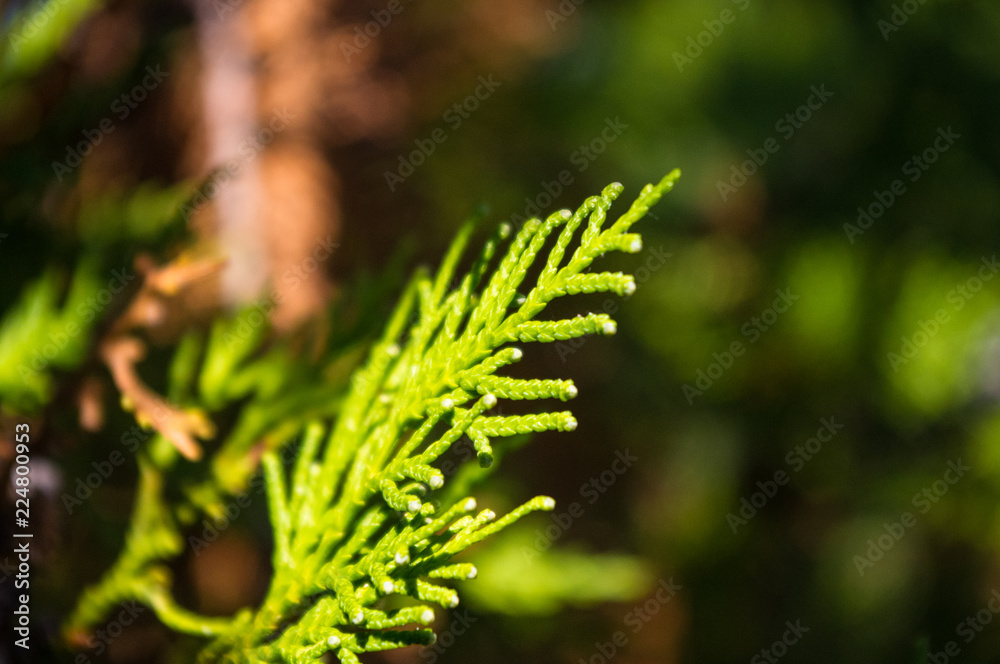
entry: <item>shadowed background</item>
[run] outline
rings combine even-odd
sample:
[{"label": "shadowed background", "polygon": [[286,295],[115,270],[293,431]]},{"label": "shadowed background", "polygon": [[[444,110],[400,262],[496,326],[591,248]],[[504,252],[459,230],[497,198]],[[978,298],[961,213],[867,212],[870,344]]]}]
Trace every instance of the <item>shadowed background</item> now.
[{"label": "shadowed background", "polygon": [[[607,268],[635,273],[638,289],[626,302],[582,297],[558,311],[607,310],[619,320],[618,336],[530,349],[527,372],[576,380],[578,431],[540,436],[508,454],[485,488],[482,503],[504,509],[537,492],[552,495],[558,506],[475,551],[480,577],[462,586],[463,606],[438,622],[439,646],[369,656],[369,661],[709,662],[758,661],[843,662],[1000,662],[1000,631],[989,603],[1000,582],[1000,265],[997,261],[1000,80],[1000,12],[992,2],[621,1],[375,2],[236,0],[203,3],[64,0],[41,6],[5,2],[0,102],[0,302],[5,311],[49,264],[65,272],[87,258],[146,277],[179,265],[178,287],[140,312],[151,350],[142,374],[161,376],[181,331],[270,292],[283,293],[271,317],[278,335],[314,328],[327,302],[374,302],[383,316],[414,264],[435,263],[462,220],[486,201],[491,224],[575,206],[613,180],[626,184],[626,200],[676,166],[684,171],[677,186],[641,225],[643,252],[606,259]],[[122,444],[134,421],[120,410],[108,373],[85,360],[63,378],[46,415],[39,461],[54,469],[32,596],[35,626],[53,643],[49,661],[75,661],[58,640],[58,622],[119,551],[136,478],[133,457],[71,515],[58,497]],[[189,551],[174,567],[181,601],[208,613],[230,613],[261,598],[271,543],[262,500],[241,519],[196,556]],[[89,662],[184,661],[173,637],[147,613],[105,649],[84,649]],[[125,308],[126,298],[92,305],[98,335]],[[377,314],[357,324],[370,340],[382,322]]]}]

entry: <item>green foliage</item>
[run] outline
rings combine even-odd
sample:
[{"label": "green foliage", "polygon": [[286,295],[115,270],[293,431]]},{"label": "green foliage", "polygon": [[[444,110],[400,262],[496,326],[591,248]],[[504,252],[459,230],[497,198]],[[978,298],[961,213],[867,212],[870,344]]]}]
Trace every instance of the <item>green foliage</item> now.
[{"label": "green foliage", "polygon": [[76,217],[81,242],[97,248],[104,248],[121,242],[140,243],[161,246],[169,233],[180,234],[184,228],[178,209],[190,196],[193,185],[188,182],[169,187],[163,187],[150,182],[142,182],[124,194],[108,194],[84,203]]},{"label": "green foliage", "polygon": [[[674,171],[655,186],[646,186],[627,212],[605,228],[607,212],[623,188],[615,183],[573,212],[563,210],[543,220],[530,219],[516,233],[505,223],[487,243],[468,273],[453,283],[453,276],[475,223],[461,229],[435,277],[418,272],[363,366],[352,375],[345,395],[335,394],[342,383],[325,375],[295,375],[294,362],[279,345],[260,354],[263,331],[240,319],[218,322],[205,342],[192,335],[180,345],[171,374],[171,398],[212,412],[241,400],[238,424],[213,457],[208,473],[194,482],[174,449],[159,435],[142,454],[139,497],[122,557],[101,583],[86,592],[68,626],[70,633],[89,630],[116,602],[136,598],[150,605],[164,623],[180,631],[213,638],[200,656],[203,662],[317,662],[330,650],[345,662],[356,661],[359,653],[433,642],[431,605],[456,606],[459,595],[440,581],[474,578],[477,568],[453,557],[533,511],[553,509],[553,499],[539,495],[498,519],[490,509],[478,510],[474,497],[453,497],[436,462],[464,435],[473,440],[481,468],[493,464],[495,439],[548,430],[573,431],[578,423],[569,411],[546,411],[522,415],[490,415],[499,398],[512,400],[569,399],[577,395],[572,380],[513,379],[497,373],[524,356],[515,343],[572,339],[588,334],[614,334],[617,324],[603,313],[562,320],[538,320],[550,302],[567,294],[602,292],[629,294],[636,288],[631,275],[587,271],[595,260],[613,250],[638,252],[643,244],[629,229],[673,184],[680,172]],[[274,542],[272,583],[262,605],[228,620],[201,618],[178,606],[169,595],[169,573],[161,563],[183,549],[182,526],[220,506],[223,493],[237,493],[253,473],[251,446],[260,440]],[[305,430],[289,474],[277,457],[282,445]],[[169,483],[181,483],[185,499],[171,505]],[[635,586],[638,577],[625,565],[616,576]],[[530,289],[518,295],[533,267],[541,268]],[[493,265],[500,243],[513,235],[505,254]],[[449,483],[465,488],[461,473]]]},{"label": "green foliage", "polygon": [[30,75],[37,71],[65,42],[72,31],[85,16],[96,9],[100,3],[95,0],[50,0],[46,2],[32,2],[9,23],[1,42],[4,46],[0,52],[0,88],[13,79]]},{"label": "green foliage", "polygon": [[64,298],[57,272],[51,269],[23,291],[21,299],[4,317],[0,325],[0,392],[5,408],[18,412],[34,412],[52,396],[52,371],[73,369],[82,361],[90,339],[90,332],[96,319],[95,313],[86,303],[100,290],[93,264],[83,263],[77,269],[68,291]]},{"label": "green foliage", "polygon": [[[390,108],[400,130],[333,151],[325,129],[315,145],[335,158],[340,193],[332,192],[352,243],[326,268],[352,299],[361,295],[361,266],[386,262],[378,248],[388,226],[443,242],[459,212],[475,206],[478,183],[488,177],[494,208],[519,213],[549,196],[558,207],[601,189],[601,172],[632,182],[681,153],[692,184],[671,195],[671,222],[643,228],[644,254],[612,258],[604,269],[633,271],[640,288],[616,316],[627,341],[550,359],[588,358],[570,370],[582,394],[571,404],[582,425],[567,441],[572,455],[527,450],[480,489],[467,484],[492,470],[465,463],[435,496],[446,506],[472,494],[501,515],[531,495],[518,482],[556,469],[558,478],[535,486],[560,498],[597,467],[607,435],[639,456],[642,464],[559,543],[581,538],[603,549],[621,538],[654,569],[685,579],[685,596],[630,642],[623,656],[633,660],[744,661],[779,635],[785,620],[801,617],[813,629],[789,658],[867,664],[921,660],[955,638],[955,625],[987,604],[1000,544],[1000,423],[997,333],[998,279],[992,279],[959,311],[947,295],[973,277],[996,243],[1000,204],[1000,152],[995,151],[1000,3],[923,3],[898,31],[882,32],[897,3],[637,1],[583,4],[555,24],[531,2],[504,6],[510,30],[488,31],[487,42],[466,66],[434,68],[434,86],[413,63],[447,27],[479,29],[483,15],[436,3],[413,3],[366,51],[363,65],[408,97]],[[87,0],[8,3],[0,78],[0,259],[5,293],[0,318],[7,319],[46,265],[71,276],[81,257],[100,262],[96,274],[131,264],[138,227],[149,229],[141,248],[161,263],[192,245],[164,239],[145,179],[189,173],[192,125],[202,83],[186,66],[197,48],[194,15],[176,2],[151,11],[137,3],[118,4],[72,31],[51,20],[27,43],[18,42],[28,16],[103,4]],[[168,588],[150,565],[187,569],[200,520],[223,504],[222,479],[241,492],[258,465],[229,464],[265,447],[230,443],[234,431],[262,431],[272,450],[295,433],[271,431],[280,418],[255,391],[208,408],[199,386],[209,338],[198,333],[189,344],[192,377],[177,380],[171,403],[204,411],[220,432],[204,444],[206,461],[190,464],[154,435],[141,441],[142,492],[157,507],[124,548],[162,531],[189,558],[152,557],[121,576]],[[33,624],[52,624],[82,582],[92,582],[121,546],[120,509],[134,462],[127,463],[84,506],[43,525],[56,533],[32,582]],[[541,620],[487,618],[448,652],[449,658],[495,664],[527,649],[541,662],[587,649],[620,628],[625,605],[583,621],[575,611]],[[46,369],[46,403],[38,451],[57,464],[66,489],[116,446],[128,425],[108,398],[106,427],[98,436],[77,431],[68,403],[79,377],[107,379],[93,358],[93,331],[85,364]],[[462,586],[462,604],[502,611],[537,603],[540,592],[562,593],[552,574],[540,586],[534,574],[571,568],[556,547],[529,565],[529,602],[514,597],[523,578],[506,579],[522,556],[493,565],[502,538],[549,523],[537,514],[458,558],[478,566],[479,580]],[[471,92],[472,70],[497,71],[503,84],[392,197],[379,174],[440,121],[442,110]],[[306,418],[333,419],[361,349],[336,340],[320,356],[287,346],[293,378],[276,395],[326,386],[328,411],[289,419],[296,433]],[[973,468],[874,569],[860,577],[852,561],[958,456]],[[846,426],[749,524],[734,535],[724,516],[774,473],[832,415]],[[111,100],[140,82],[146,65],[164,64],[171,76],[60,182],[52,169],[108,116]],[[951,126],[963,137],[915,183],[900,168],[927,147],[938,126]],[[747,351],[691,405],[683,392],[736,341]],[[775,125],[802,106],[813,86],[825,85],[835,96],[789,137]],[[844,233],[897,177],[907,188],[861,237]],[[787,287],[802,297],[758,338],[744,333]],[[725,8],[736,17],[689,65],[676,59]],[[905,364],[895,359],[941,308],[951,317]],[[166,350],[155,348],[139,369],[156,391],[164,391]],[[961,647],[963,661],[992,661],[996,643],[984,635]],[[263,496],[233,529],[260,542]],[[180,575],[173,591],[189,608],[206,597]],[[740,168],[771,137],[781,148],[757,168]],[[598,142],[609,112],[628,128],[611,143]],[[332,16],[331,32],[369,18],[361,8]],[[4,412],[15,410],[6,390],[25,390],[16,373],[0,389]],[[72,310],[63,301],[67,280],[59,279],[49,315]],[[740,170],[754,170],[735,194],[720,195]],[[263,337],[234,372],[272,349]],[[293,226],[302,220],[292,206],[271,211]],[[520,438],[492,445],[498,464]],[[582,385],[600,372],[602,398]],[[555,378],[528,374],[523,360],[505,376]],[[146,659],[159,647],[163,634],[146,640]],[[190,650],[203,640],[191,637],[171,641]],[[506,412],[529,412],[522,401],[504,404]],[[910,657],[915,636],[923,638],[919,657]],[[150,205],[121,205],[134,193]],[[253,71],[267,78],[271,57]],[[168,662],[193,659],[170,651]]]},{"label": "green foliage", "polygon": [[[136,414],[142,426],[164,428],[164,419],[170,417],[206,425],[197,428],[214,434],[210,421],[232,407],[239,407],[234,423],[215,445],[210,461],[196,464],[184,463],[176,447],[160,433],[146,435],[149,442],[138,451],[140,474],[137,497],[123,551],[109,572],[95,585],[85,591],[65,630],[73,641],[92,630],[113,606],[128,599],[138,599],[151,605],[165,624],[179,630],[200,633],[204,626],[223,623],[192,616],[174,603],[169,594],[170,574],[163,562],[180,554],[184,548],[183,532],[202,517],[223,518],[226,497],[245,491],[255,472],[260,452],[279,448],[311,418],[329,417],[338,411],[344,383],[343,348],[334,357],[328,352],[313,362],[297,361],[288,343],[266,344],[268,328],[261,312],[255,306],[231,318],[217,320],[207,335],[192,331],[180,343],[169,371],[170,412]],[[197,538],[187,540],[197,548]]]},{"label": "green foliage", "polygon": [[554,547],[543,553],[537,550],[538,530],[517,526],[497,537],[487,550],[476,552],[476,566],[480,573],[478,581],[467,588],[466,595],[475,606],[510,615],[529,616],[553,615],[567,606],[584,606],[594,603],[609,601],[623,602],[636,599],[649,589],[652,581],[647,565],[633,557],[617,554],[594,554]]}]

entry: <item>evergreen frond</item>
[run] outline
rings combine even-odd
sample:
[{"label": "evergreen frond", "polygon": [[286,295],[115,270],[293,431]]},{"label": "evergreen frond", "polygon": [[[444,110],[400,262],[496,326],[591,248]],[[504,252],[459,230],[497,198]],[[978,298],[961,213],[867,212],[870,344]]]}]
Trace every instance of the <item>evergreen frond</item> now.
[{"label": "evergreen frond", "polygon": [[[263,353],[264,329],[239,330],[239,319],[219,322],[205,339],[193,334],[180,345],[171,372],[170,398],[211,412],[245,399],[238,422],[216,451],[203,481],[185,485],[183,504],[169,505],[162,488],[174,476],[179,454],[159,435],[141,455],[140,491],[124,553],[103,581],[85,593],[67,629],[82,634],[117,602],[135,598],[151,606],[161,620],[176,630],[212,639],[199,655],[202,662],[320,662],[331,651],[343,662],[356,662],[361,653],[433,642],[434,607],[453,608],[460,596],[444,582],[475,578],[476,567],[453,557],[532,512],[554,508],[553,499],[538,495],[501,517],[449,489],[466,488],[460,473],[449,485],[437,462],[463,436],[472,440],[481,468],[491,467],[502,439],[527,433],[576,430],[577,421],[570,411],[543,409],[532,414],[506,415],[494,411],[499,400],[568,402],[578,394],[572,380],[510,378],[504,370],[524,357],[519,344],[568,340],[591,334],[613,335],[618,324],[603,312],[550,321],[541,317],[551,301],[568,295],[603,292],[629,296],[636,289],[633,277],[620,273],[588,271],[595,260],[611,251],[638,252],[643,243],[629,228],[675,184],[677,170],[655,185],[647,185],[627,212],[607,226],[607,212],[623,190],[617,183],[585,201],[575,213],[565,210],[524,223],[517,231],[503,223],[484,246],[467,274],[454,276],[476,224],[464,225],[435,275],[417,271],[382,333],[344,391],[292,372],[274,371],[294,364],[279,345]],[[259,450],[274,537],[272,582],[261,606],[224,620],[193,615],[171,600],[169,575],[162,562],[183,550],[183,526],[218,509],[224,496],[242,490],[255,471],[253,449]],[[298,435],[301,439],[288,469],[277,456]],[[528,274],[539,273],[527,289]]]},{"label": "evergreen frond", "polygon": [[[476,571],[470,564],[454,564],[452,556],[534,511],[554,508],[551,497],[537,496],[499,519],[488,509],[477,511],[475,498],[466,497],[444,506],[433,499],[446,480],[434,463],[465,434],[473,440],[482,466],[492,463],[492,441],[517,434],[550,430],[573,431],[578,423],[569,411],[545,411],[528,415],[489,415],[499,400],[573,399],[577,391],[570,380],[518,380],[496,374],[524,354],[511,343],[548,342],[616,332],[616,322],[602,313],[561,320],[538,320],[549,302],[564,295],[586,292],[632,293],[634,282],[629,275],[585,272],[597,258],[611,250],[639,251],[642,242],[627,231],[675,183],[676,170],[655,186],[647,186],[626,214],[605,229],[606,213],[623,188],[613,184],[573,213],[564,211],[524,224],[484,286],[478,284],[500,241],[511,229],[502,226],[474,266],[450,292],[447,288],[470,230],[465,227],[434,278],[418,273],[382,338],[357,374],[334,427],[312,423],[289,480],[273,454],[265,458],[270,513],[275,532],[274,577],[267,597],[250,624],[223,636],[205,650],[203,660],[317,662],[329,650],[348,663],[363,652],[431,642],[432,604],[451,609],[458,604],[458,593],[434,580],[474,578]],[[407,595],[417,605],[388,612],[376,608],[386,595]],[[522,302],[514,300],[531,266],[544,259],[544,268]],[[568,253],[578,230],[585,225],[581,241]],[[561,230],[545,256],[543,250],[554,232]],[[418,319],[406,330],[406,326],[415,308]]]}]

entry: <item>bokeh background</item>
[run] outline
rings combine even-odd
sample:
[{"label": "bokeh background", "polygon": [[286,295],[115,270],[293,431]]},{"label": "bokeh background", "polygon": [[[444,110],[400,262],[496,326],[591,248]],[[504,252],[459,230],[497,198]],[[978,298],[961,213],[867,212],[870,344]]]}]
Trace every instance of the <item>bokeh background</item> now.
[{"label": "bokeh background", "polygon": [[[507,662],[1000,662],[1000,626],[989,602],[1000,589],[1000,288],[996,258],[1000,227],[1000,7],[985,0],[862,2],[843,0],[572,0],[450,1],[222,0],[183,2],[51,0],[41,4],[4,2],[0,113],[0,306],[6,310],[44,273],[58,294],[81,264],[96,264],[102,287],[116,268],[150,276],[179,265],[179,287],[150,304],[143,320],[151,353],[141,370],[155,386],[181,333],[272,289],[286,293],[272,315],[275,335],[294,335],[324,316],[330,303],[353,303],[352,335],[371,339],[413,265],[436,262],[463,219],[485,202],[492,223],[573,206],[614,180],[626,185],[625,200],[676,166],[684,177],[642,225],[644,251],[607,259],[608,266],[637,273],[638,290],[617,308],[618,336],[532,350],[530,371],[577,381],[577,432],[539,436],[508,455],[483,490],[485,503],[503,509],[539,492],[555,496],[561,521],[542,514],[475,552],[481,578],[463,585],[463,607],[437,624],[448,647],[373,655],[368,661]],[[128,300],[93,307],[95,320],[40,411],[7,365],[3,418],[31,412],[41,433],[36,462],[52,469],[33,609],[41,661],[73,661],[57,630],[83,586],[95,581],[120,548],[137,474],[131,460],[79,509],[68,515],[58,496],[95,460],[106,459],[132,425],[93,349]],[[252,511],[200,556],[184,556],[174,567],[181,600],[208,613],[227,613],[258,600],[267,575],[269,533],[262,507]],[[172,635],[146,615],[106,649],[84,649],[85,661],[185,662]],[[324,237],[338,247],[320,269],[288,278]],[[603,307],[603,298],[561,304],[563,313]],[[198,270],[223,255],[225,268]]]}]

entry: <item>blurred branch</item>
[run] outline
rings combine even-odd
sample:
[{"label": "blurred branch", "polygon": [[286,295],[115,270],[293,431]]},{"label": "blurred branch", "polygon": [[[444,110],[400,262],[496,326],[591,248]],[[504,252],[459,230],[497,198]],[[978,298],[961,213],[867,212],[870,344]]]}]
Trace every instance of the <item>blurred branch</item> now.
[{"label": "blurred branch", "polygon": [[145,357],[145,345],[134,337],[116,337],[103,342],[100,349],[101,358],[107,365],[125,403],[134,410],[138,421],[153,427],[176,446],[180,453],[190,460],[198,460],[201,456],[201,449],[194,437],[206,438],[214,435],[214,428],[209,420],[196,411],[184,411],[173,407],[146,386],[136,374],[135,365]]},{"label": "blurred branch", "polygon": [[[232,162],[240,155],[248,138],[256,135],[257,125],[256,88],[251,54],[239,20],[240,10],[220,12],[214,0],[192,0],[197,24],[197,32],[203,67],[201,82],[203,119],[208,147],[206,168],[211,169]],[[223,277],[223,298],[231,304],[247,302],[259,294],[269,271],[261,268],[269,261],[264,247],[259,211],[260,174],[256,160],[244,159],[239,162],[238,171],[231,181],[219,187],[215,197],[219,238],[230,260]]]},{"label": "blurred branch", "polygon": [[151,325],[162,320],[163,296],[171,297],[179,293],[183,288],[218,272],[226,262],[220,259],[190,260],[183,256],[162,267],[155,266],[150,258],[141,255],[137,260],[138,269],[144,274],[143,285],[125,312],[115,323],[110,334],[100,345],[100,356],[107,366],[127,408],[134,409],[138,421],[157,430],[166,438],[190,461],[201,458],[201,449],[195,438],[206,438],[214,436],[214,426],[200,411],[187,411],[174,407],[144,384],[137,374],[135,365],[145,357],[145,344],[127,333],[131,330]]}]

